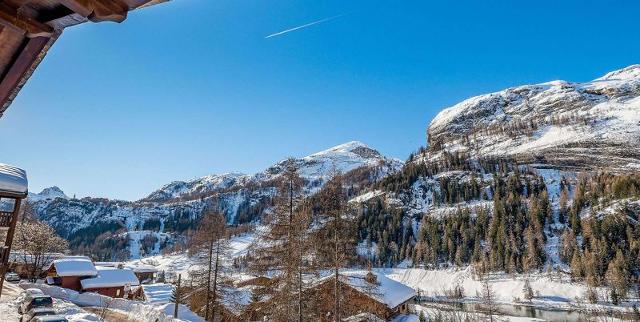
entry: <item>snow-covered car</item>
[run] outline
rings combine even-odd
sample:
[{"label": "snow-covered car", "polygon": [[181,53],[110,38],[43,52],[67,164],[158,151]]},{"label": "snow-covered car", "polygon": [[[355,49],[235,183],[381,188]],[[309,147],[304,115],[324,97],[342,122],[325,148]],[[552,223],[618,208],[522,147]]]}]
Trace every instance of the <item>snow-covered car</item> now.
[{"label": "snow-covered car", "polygon": [[27,294],[38,295],[44,295],[44,294],[41,289],[35,288],[29,288],[25,290],[26,295]]},{"label": "snow-covered car", "polygon": [[18,308],[18,312],[21,314],[24,314],[29,311],[36,308],[53,308],[53,301],[51,297],[47,295],[45,295],[40,292],[40,294],[35,294],[27,292]]},{"label": "snow-covered car", "polygon": [[18,274],[11,272],[10,272],[5,275],[5,280],[9,282],[18,282],[20,281],[20,277]]},{"label": "snow-covered car", "polygon": [[68,322],[68,321],[64,316],[60,315],[48,315],[44,316],[38,316],[33,318],[28,322]]},{"label": "snow-covered car", "polygon": [[32,320],[37,317],[50,316],[54,316],[58,314],[51,308],[49,307],[37,307],[30,310],[26,313],[21,316],[20,322],[25,322],[34,321]]}]

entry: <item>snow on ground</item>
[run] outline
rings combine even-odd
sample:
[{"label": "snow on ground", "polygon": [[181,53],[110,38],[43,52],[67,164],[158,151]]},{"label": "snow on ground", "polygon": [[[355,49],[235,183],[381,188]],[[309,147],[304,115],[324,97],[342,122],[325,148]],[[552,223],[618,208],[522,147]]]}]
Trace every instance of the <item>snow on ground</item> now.
[{"label": "snow on ground", "polygon": [[[160,272],[164,272],[170,280],[180,274],[184,277],[188,276],[189,270],[198,269],[197,259],[193,257],[189,257],[186,252],[180,252],[178,253],[152,256],[127,262],[126,265],[149,265],[154,267]],[[232,237],[230,241],[230,254],[231,258],[241,257],[247,254],[251,246],[256,239],[259,233],[265,229],[263,226],[257,226],[254,231]]]},{"label": "snow on ground", "polygon": [[[629,311],[633,303],[625,303],[620,306],[614,306],[606,303],[588,304],[586,300],[587,285],[580,283],[571,282],[569,277],[561,273],[542,273],[514,276],[503,273],[492,273],[485,277],[496,295],[496,301],[509,309],[517,305],[524,305],[547,310],[600,310]],[[408,268],[376,269],[391,279],[401,282],[415,289],[422,297],[434,300],[446,300],[445,294],[458,285],[463,288],[465,298],[462,302],[469,303],[476,303],[482,287],[482,279],[474,275],[471,267],[434,270],[415,268]],[[534,299],[529,303],[523,303],[523,287],[528,278],[535,295]],[[607,293],[606,289],[596,288],[601,297]]]},{"label": "snow on ground", "polygon": [[178,322],[183,321],[198,322],[202,322],[203,320],[183,305],[179,305],[179,319],[174,319],[172,315],[174,308],[174,304],[168,303],[157,305],[152,303],[135,301],[123,299],[116,299],[94,293],[79,293],[75,291],[55,286],[41,284],[27,283],[21,283],[20,286],[25,289],[28,288],[38,288],[48,295],[55,299],[66,301],[82,307],[107,307],[112,310],[116,310],[127,315],[128,318],[142,322]]},{"label": "snow on ground", "polygon": [[171,295],[174,287],[171,284],[157,283],[155,284],[149,284],[143,285],[144,292],[147,298],[146,301],[147,303],[156,304],[165,304],[170,302]]},{"label": "snow on ground", "polygon": [[[18,312],[18,307],[23,295],[23,288],[16,284],[10,283],[5,283],[0,301],[0,322],[16,322],[20,320],[20,315]],[[92,313],[86,311],[71,302],[59,299],[53,299],[53,308],[56,313],[64,316],[71,322],[99,321],[99,317]]]},{"label": "snow on ground", "polygon": [[355,197],[348,201],[351,203],[361,203],[366,202],[372,199],[385,194],[385,192],[380,190],[376,190],[368,192],[367,192],[361,195]]},{"label": "snow on ground", "polygon": [[18,305],[17,304],[16,299],[22,291],[20,287],[13,283],[5,282],[2,291],[2,295],[0,298],[0,322],[10,322],[19,321],[20,314],[19,316],[17,309]]},{"label": "snow on ground", "polygon": [[[454,268],[438,270],[429,270],[416,268],[404,269],[384,269],[383,272],[390,278],[401,282],[420,291],[424,296],[435,297],[443,296],[445,291],[451,290],[457,285],[463,286],[466,296],[474,297],[481,291],[482,281],[474,276],[471,266],[463,269]],[[543,304],[560,304],[572,301],[577,297],[583,297],[587,288],[582,284],[572,283],[566,278],[560,279],[545,274],[533,275],[529,277],[534,293],[541,295],[535,300]],[[505,274],[492,274],[488,277],[489,283],[496,292],[498,300],[505,303],[511,303],[517,298],[523,298],[522,290],[525,282],[525,276],[518,276],[513,278]]]}]

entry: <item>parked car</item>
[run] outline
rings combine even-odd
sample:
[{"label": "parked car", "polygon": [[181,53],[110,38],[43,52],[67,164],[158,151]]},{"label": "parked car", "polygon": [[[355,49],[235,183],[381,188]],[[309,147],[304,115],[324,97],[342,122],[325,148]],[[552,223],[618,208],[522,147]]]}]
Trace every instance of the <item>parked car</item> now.
[{"label": "parked car", "polygon": [[49,315],[47,316],[38,316],[33,318],[28,322],[69,322],[64,316],[58,315]]},{"label": "parked car", "polygon": [[21,280],[19,275],[15,273],[11,272],[10,272],[5,275],[5,280],[9,282],[18,282]]},{"label": "parked car", "polygon": [[36,308],[52,308],[53,304],[53,301],[51,297],[47,295],[45,295],[40,292],[40,294],[35,294],[27,292],[25,296],[22,301],[21,305],[18,307],[18,311],[20,314],[24,314],[29,311]]},{"label": "parked car", "polygon": [[57,314],[56,313],[52,308],[48,307],[37,307],[30,310],[26,313],[21,316],[20,322],[26,322],[33,321],[33,319],[37,317],[50,316],[54,316]]}]

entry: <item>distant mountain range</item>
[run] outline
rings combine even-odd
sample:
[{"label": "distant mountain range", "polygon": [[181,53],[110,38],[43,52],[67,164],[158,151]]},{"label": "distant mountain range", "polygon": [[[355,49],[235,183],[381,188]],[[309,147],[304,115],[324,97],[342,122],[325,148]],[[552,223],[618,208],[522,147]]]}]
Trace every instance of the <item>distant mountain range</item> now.
[{"label": "distant mountain range", "polygon": [[[305,184],[306,195],[312,195],[321,189],[334,172],[346,173],[354,194],[353,202],[367,203],[373,200],[380,200],[385,208],[376,210],[389,214],[400,208],[400,230],[412,229],[414,238],[418,235],[421,219],[424,215],[445,216],[462,208],[491,207],[490,188],[485,186],[463,198],[449,195],[451,189],[466,189],[469,182],[482,178],[481,183],[491,186],[493,169],[487,169],[482,160],[508,160],[526,167],[544,179],[555,214],[558,210],[561,186],[574,187],[579,173],[605,170],[621,172],[640,170],[640,65],[633,65],[586,83],[559,81],[515,87],[494,93],[473,97],[440,112],[430,123],[427,130],[427,145],[412,155],[407,163],[388,157],[360,142],[350,142],[295,160]],[[138,201],[125,201],[94,198],[73,199],[68,197],[57,187],[48,188],[38,194],[31,194],[28,199],[37,215],[52,226],[80,252],[88,250],[105,258],[138,257],[157,253],[160,249],[179,241],[184,231],[195,227],[204,208],[212,208],[224,213],[230,224],[257,222],[271,206],[278,177],[283,173],[284,160],[256,174],[231,173],[211,175],[188,181],[175,181],[164,186]],[[372,232],[359,236],[375,243],[380,237]],[[418,241],[398,240],[396,244],[405,246]],[[550,236],[550,242],[558,242],[558,236]],[[397,238],[410,238],[400,232]],[[125,254],[113,251],[126,248]]]},{"label": "distant mountain range", "polygon": [[[277,179],[282,174],[286,159],[261,172],[251,175],[235,173],[212,175],[188,181],[173,181],[140,200],[134,202],[101,198],[71,199],[57,187],[48,188],[37,194],[30,194],[28,199],[38,217],[50,224],[60,234],[71,241],[72,247],[102,248],[103,245],[93,245],[95,238],[106,233],[122,240],[119,244],[133,244],[134,251],[129,251],[134,258],[141,255],[137,249],[145,237],[148,245],[142,245],[142,255],[156,253],[168,243],[175,241],[175,236],[196,225],[204,208],[215,209],[225,214],[230,224],[248,223],[260,219],[264,211],[270,207],[272,199],[276,192]],[[305,183],[304,190],[307,195],[314,194],[336,173],[364,172],[367,179],[373,182],[401,169],[404,162],[383,155],[363,143],[353,141],[301,158],[294,160]]]}]

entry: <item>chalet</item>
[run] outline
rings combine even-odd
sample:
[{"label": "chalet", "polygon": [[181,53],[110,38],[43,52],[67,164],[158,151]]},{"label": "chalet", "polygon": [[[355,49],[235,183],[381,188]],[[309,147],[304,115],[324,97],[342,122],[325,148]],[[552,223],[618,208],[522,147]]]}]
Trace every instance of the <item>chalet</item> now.
[{"label": "chalet", "polygon": [[138,279],[132,270],[128,269],[122,269],[110,267],[99,267],[97,269],[98,274],[94,277],[82,279],[80,282],[82,291],[87,292],[92,292],[115,298],[124,298],[133,299],[142,298],[143,294],[142,288]]},{"label": "chalet", "polygon": [[149,284],[154,282],[157,274],[158,273],[158,269],[151,265],[141,264],[134,264],[132,265],[125,265],[124,268],[132,270],[142,285],[143,284]]},{"label": "chalet", "polygon": [[46,276],[47,269],[54,260],[65,258],[65,255],[61,253],[47,253],[36,255],[36,256],[22,252],[16,251],[12,251],[9,256],[8,265],[10,270],[18,274],[22,278],[41,278]]},{"label": "chalet", "polygon": [[[373,315],[382,320],[390,320],[400,315],[408,313],[409,304],[417,294],[413,289],[399,282],[392,280],[381,274],[363,271],[342,272],[338,278],[343,301],[342,311],[345,318],[350,317],[351,321],[361,321],[357,318]],[[327,313],[321,315],[324,319],[332,320],[334,295],[334,287],[335,277],[331,275],[320,279],[314,283],[307,291],[311,297],[315,299],[316,311]],[[370,321],[366,317],[363,321]]]},{"label": "chalet", "polygon": [[269,306],[269,302],[265,295],[259,295],[258,288],[269,287],[273,283],[270,278],[263,276],[255,276],[243,274],[237,277],[239,280],[232,286],[226,286],[227,297],[221,302],[221,315],[223,321],[231,321],[235,322],[248,321],[259,321],[264,319],[264,315],[265,306]]},{"label": "chalet", "polygon": [[52,261],[47,271],[47,284],[60,286],[64,288],[71,289],[80,292],[82,291],[82,287],[81,280],[88,278],[92,278],[97,276],[98,272],[91,260],[89,258],[82,256],[71,256]]}]

